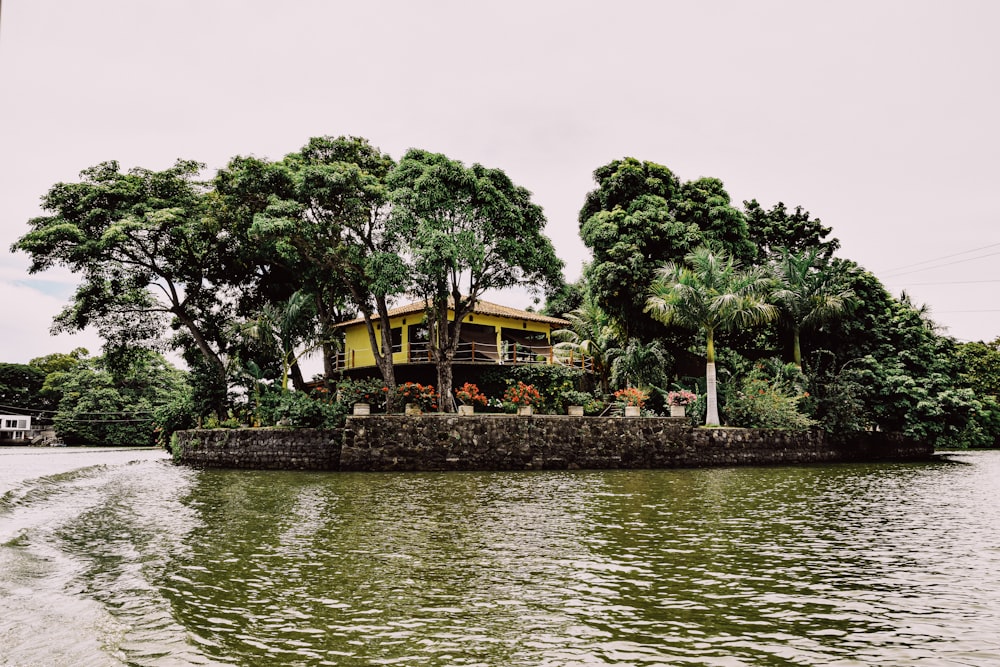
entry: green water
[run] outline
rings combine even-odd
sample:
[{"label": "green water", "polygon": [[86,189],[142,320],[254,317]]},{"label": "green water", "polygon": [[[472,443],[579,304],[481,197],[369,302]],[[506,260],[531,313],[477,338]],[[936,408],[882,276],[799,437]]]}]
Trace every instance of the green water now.
[{"label": "green water", "polygon": [[36,457],[0,449],[0,661],[0,665],[852,665],[1000,665],[1000,452],[961,454],[939,463],[658,471],[406,474],[327,474],[190,470],[172,465],[156,452],[42,452]]}]

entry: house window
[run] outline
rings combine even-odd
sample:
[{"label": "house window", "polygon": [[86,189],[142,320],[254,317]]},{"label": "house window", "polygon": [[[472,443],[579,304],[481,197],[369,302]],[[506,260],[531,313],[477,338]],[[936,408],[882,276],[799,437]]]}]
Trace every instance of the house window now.
[{"label": "house window", "polygon": [[519,330],[511,328],[502,328],[501,335],[503,346],[503,357],[505,363],[528,363],[537,362],[540,357],[547,357],[551,349],[545,332]]},{"label": "house window", "polygon": [[426,362],[430,360],[429,341],[429,330],[425,322],[408,326],[407,334],[409,354],[408,361],[413,362]]},{"label": "house window", "polygon": [[454,361],[480,363],[497,363],[499,359],[496,338],[496,329],[492,326],[470,323],[466,323],[461,328],[459,345],[454,358]]},{"label": "house window", "polygon": [[[392,353],[402,352],[402,327],[396,327],[389,330],[392,351]],[[381,335],[379,337],[379,349],[384,352]]]}]

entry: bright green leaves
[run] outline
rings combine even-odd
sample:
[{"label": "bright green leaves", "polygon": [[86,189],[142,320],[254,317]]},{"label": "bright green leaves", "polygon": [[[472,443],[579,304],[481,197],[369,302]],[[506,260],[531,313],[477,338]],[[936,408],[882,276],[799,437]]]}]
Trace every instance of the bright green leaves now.
[{"label": "bright green leaves", "polygon": [[586,276],[599,305],[633,335],[648,338],[664,333],[645,314],[646,298],[645,287],[652,283],[657,266],[666,261],[678,261],[696,247],[710,240],[740,258],[752,256],[753,249],[748,240],[746,225],[740,211],[730,205],[729,197],[718,179],[705,178],[683,184],[667,167],[626,157],[599,168],[593,173],[599,187],[588,194],[580,216],[581,239],[593,251],[593,261],[586,270]]},{"label": "bright green leaves", "polygon": [[513,184],[503,171],[476,165],[468,167],[443,155],[420,150],[410,150],[389,178],[394,205],[393,218],[398,234],[407,240],[407,252],[413,259],[414,277],[419,293],[458,293],[475,298],[487,289],[499,289],[519,284],[559,283],[561,266],[550,241],[542,232],[545,222],[540,208],[531,202],[528,191]]}]

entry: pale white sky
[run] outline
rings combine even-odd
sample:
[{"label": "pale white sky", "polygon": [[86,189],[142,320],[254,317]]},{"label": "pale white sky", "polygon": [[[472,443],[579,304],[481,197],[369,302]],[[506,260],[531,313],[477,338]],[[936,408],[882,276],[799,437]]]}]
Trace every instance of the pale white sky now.
[{"label": "pale white sky", "polygon": [[904,288],[959,340],[991,340],[1000,335],[1000,226],[993,199],[1000,176],[1000,3],[986,1],[638,1],[372,2],[224,0],[5,0],[0,8],[0,336],[0,361],[17,362],[82,344],[98,351],[94,337],[49,338],[48,325],[76,284],[65,272],[27,276],[27,258],[7,251],[39,211],[38,199],[54,182],[76,179],[81,169],[106,160],[161,170],[180,157],[205,161],[211,174],[238,153],[277,159],[318,135],[361,135],[398,159],[411,146],[503,169],[545,209],[550,234],[572,280],[589,255],[579,239],[577,217],[596,167],[626,155],[665,164],[685,180],[711,175],[723,180],[734,201],[801,204],[832,229],[843,245],[840,254],[875,272],[895,294]]}]

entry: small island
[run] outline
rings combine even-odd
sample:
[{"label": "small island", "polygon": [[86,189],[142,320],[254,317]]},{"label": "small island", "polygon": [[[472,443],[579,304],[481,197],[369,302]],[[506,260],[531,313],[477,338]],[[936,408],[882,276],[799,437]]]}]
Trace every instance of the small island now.
[{"label": "small island", "polygon": [[[1,367],[5,411],[51,428],[68,444],[163,445],[181,460],[209,465],[206,450],[259,452],[229,457],[237,467],[275,467],[250,460],[286,446],[282,466],[338,470],[606,468],[925,458],[936,448],[994,447],[1000,437],[997,367],[1000,363],[1000,341],[961,343],[939,332],[927,313],[904,294],[892,296],[873,273],[842,257],[832,230],[801,207],[732,201],[719,178],[684,180],[662,165],[626,156],[594,170],[595,188],[582,196],[578,233],[592,255],[577,277],[568,281],[538,204],[501,170],[413,148],[398,161],[359,137],[317,137],[280,160],[238,156],[207,181],[198,162],[182,161],[163,171],[121,168],[113,161],[85,169],[78,182],[55,184],[42,200],[45,211],[11,249],[30,255],[32,273],[60,265],[80,276],[80,286],[55,325],[65,331],[94,326],[106,341],[100,356],[81,350]],[[534,294],[534,305],[520,309],[501,303],[514,290]],[[178,371],[159,353],[169,349],[182,356],[188,369]],[[307,380],[303,369],[307,359],[318,360],[323,369]]]}]

